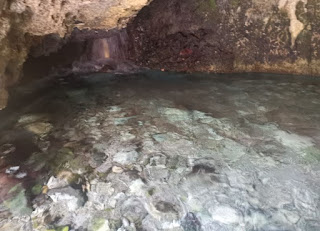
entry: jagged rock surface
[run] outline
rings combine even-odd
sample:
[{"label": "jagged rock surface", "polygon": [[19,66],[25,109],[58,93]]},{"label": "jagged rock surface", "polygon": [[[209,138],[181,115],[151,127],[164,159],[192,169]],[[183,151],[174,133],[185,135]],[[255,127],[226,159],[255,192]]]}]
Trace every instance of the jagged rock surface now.
[{"label": "jagged rock surface", "polygon": [[138,64],[159,69],[186,71],[239,72],[269,72],[298,74],[319,75],[320,51],[320,2],[316,0],[247,0],[243,1],[235,0],[201,0],[197,1],[189,0],[182,1],[176,0],[167,0],[159,1],[155,0],[141,11],[135,19],[129,30],[133,41],[132,54]]},{"label": "jagged rock surface", "polygon": [[[60,48],[64,49],[67,41],[59,39],[70,32],[76,27],[81,31],[77,36],[86,36],[82,29],[88,29],[88,34],[97,32],[89,29],[99,29],[123,28],[134,15],[139,15],[128,27],[128,44],[129,50],[128,57],[139,66],[178,71],[244,72],[267,72],[320,75],[320,4],[318,0],[274,0],[270,1],[260,0],[201,0],[197,1],[187,0],[183,1],[173,0],[104,0],[96,1],[54,0],[50,1],[30,0],[14,0],[0,2],[0,109],[4,106],[8,97],[6,89],[18,81],[21,75],[21,68],[29,52],[29,46],[37,47],[32,51],[35,56],[47,55]],[[68,50],[69,55],[63,55],[73,61],[82,55]],[[97,36],[102,44],[107,50],[106,40],[103,34]],[[89,63],[87,70],[97,69],[95,64]],[[95,48],[96,41],[88,41]],[[114,69],[116,65],[108,63]],[[81,61],[80,66],[86,66]],[[150,2],[149,6],[142,8]],[[77,50],[82,52],[83,48]]]}]

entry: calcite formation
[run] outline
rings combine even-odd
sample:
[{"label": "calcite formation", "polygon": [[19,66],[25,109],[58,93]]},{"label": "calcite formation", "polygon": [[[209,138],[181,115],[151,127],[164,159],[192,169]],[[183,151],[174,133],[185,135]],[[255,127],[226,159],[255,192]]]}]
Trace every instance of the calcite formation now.
[{"label": "calcite formation", "polygon": [[[295,41],[298,36],[303,30],[305,25],[300,21],[298,19],[296,13],[297,4],[301,1],[304,5],[307,4],[307,0],[280,0],[279,3],[279,7],[280,9],[284,9],[287,11],[290,21],[290,26],[291,40],[291,44],[292,48],[295,44]],[[307,10],[305,7],[304,9],[305,13]]]}]

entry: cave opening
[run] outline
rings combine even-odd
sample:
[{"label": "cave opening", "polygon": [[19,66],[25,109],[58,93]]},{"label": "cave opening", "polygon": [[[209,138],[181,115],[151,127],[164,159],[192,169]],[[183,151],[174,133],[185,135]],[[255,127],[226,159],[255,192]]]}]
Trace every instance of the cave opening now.
[{"label": "cave opening", "polygon": [[257,231],[320,230],[320,60],[320,6],[317,0],[197,0],[130,0],[78,1],[74,0],[32,1],[11,0],[0,2],[0,211],[0,230],[111,231],[163,230],[170,231],[214,231],[218,230]]}]

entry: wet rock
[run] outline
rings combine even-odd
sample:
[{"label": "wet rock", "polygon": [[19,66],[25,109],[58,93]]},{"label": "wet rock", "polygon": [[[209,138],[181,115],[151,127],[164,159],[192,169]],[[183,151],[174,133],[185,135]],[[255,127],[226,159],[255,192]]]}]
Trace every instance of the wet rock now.
[{"label": "wet rock", "polygon": [[33,186],[31,190],[31,191],[33,195],[37,195],[41,194],[43,186],[41,184],[37,184]]},{"label": "wet rock", "polygon": [[134,198],[131,198],[126,201],[125,201],[121,207],[121,212],[126,219],[133,223],[141,223],[148,213],[143,204],[138,200]]},{"label": "wet rock", "polygon": [[31,132],[37,135],[42,136],[48,134],[53,128],[53,127],[50,123],[42,122],[36,122],[38,123],[29,124],[25,126],[26,129]]},{"label": "wet rock", "polygon": [[[111,183],[99,182],[95,184],[92,184],[91,186],[91,190],[87,193],[88,199],[95,207],[101,210],[108,208],[110,203],[109,202],[111,201],[109,201],[112,195],[114,194],[115,190],[112,186],[112,184]],[[116,202],[117,201],[113,202],[116,203]]]},{"label": "wet rock", "polygon": [[148,167],[144,168],[144,171],[143,171],[146,178],[151,181],[160,181],[164,182],[168,180],[170,175],[169,170],[167,168],[159,166],[146,166]]},{"label": "wet rock", "polygon": [[46,122],[50,119],[48,119],[48,115],[42,114],[27,114],[29,115],[25,115],[19,118],[18,123],[18,125],[25,125],[37,122]]},{"label": "wet rock", "polygon": [[152,136],[154,140],[160,143],[165,141],[170,138],[167,134],[155,134]]},{"label": "wet rock", "polygon": [[94,161],[95,162],[98,164],[100,164],[104,162],[108,157],[104,152],[95,151],[93,154],[92,158]]},{"label": "wet rock", "polygon": [[138,179],[134,181],[130,184],[129,189],[129,191],[131,195],[140,196],[145,196],[145,193],[147,188],[143,181],[140,179]]},{"label": "wet rock", "polygon": [[136,117],[124,117],[122,118],[114,118],[114,125],[119,125],[117,126],[122,125],[124,125],[129,122],[129,120],[133,119],[134,118]]},{"label": "wet rock", "polygon": [[66,187],[69,183],[67,179],[63,178],[57,178],[53,176],[48,180],[47,185],[48,189],[53,189]]},{"label": "wet rock", "polygon": [[122,174],[124,170],[120,167],[116,166],[113,166],[112,168],[112,172],[120,174],[121,172]]},{"label": "wet rock", "polygon": [[49,149],[50,145],[50,141],[46,141],[40,140],[37,142],[37,145],[42,152],[45,152]]},{"label": "wet rock", "polygon": [[0,222],[0,231],[32,231],[34,230],[30,221],[31,220],[29,220],[25,218],[19,218],[21,219],[16,218],[14,219]]},{"label": "wet rock", "polygon": [[112,208],[116,208],[118,202],[120,201],[120,202],[125,200],[126,196],[123,192],[121,192],[113,196],[109,199],[109,206]]},{"label": "wet rock", "polygon": [[17,172],[20,168],[20,166],[15,166],[11,167],[7,169],[6,169],[5,173],[8,174],[13,174]]},{"label": "wet rock", "polygon": [[256,229],[260,229],[268,223],[268,213],[267,213],[260,209],[251,209],[247,211],[248,215],[244,218],[247,223],[251,225],[250,226]]},{"label": "wet rock", "polygon": [[223,224],[237,224],[241,222],[242,221],[242,217],[240,213],[238,211],[231,207],[227,206],[218,206],[218,207],[210,209],[209,211],[212,217],[212,219]]},{"label": "wet rock", "polygon": [[94,218],[89,227],[89,231],[110,231],[109,223],[108,220],[107,220],[103,218]]},{"label": "wet rock", "polygon": [[15,216],[21,216],[30,215],[32,211],[30,207],[29,209],[28,203],[28,199],[26,196],[26,192],[25,190],[21,185],[20,183],[9,190],[8,195],[9,193],[9,198],[4,201],[3,204],[6,208],[8,208],[11,213]]},{"label": "wet rock", "polygon": [[290,223],[295,224],[300,220],[300,217],[298,213],[296,212],[288,211],[284,211],[283,213],[284,215]]},{"label": "wet rock", "polygon": [[[62,167],[68,163],[68,162],[73,160],[75,159],[75,155],[73,151],[71,149],[67,148],[63,148],[59,150],[55,157],[50,163],[50,167],[56,171],[62,171],[66,168]],[[68,172],[70,172],[69,170]]]},{"label": "wet rock", "polygon": [[194,213],[190,212],[183,218],[183,219],[181,223],[182,228],[183,226],[184,231],[201,231],[201,224],[199,220],[197,218]]},{"label": "wet rock", "polygon": [[167,159],[165,155],[156,155],[152,157],[151,156],[149,163],[150,166],[165,166],[167,162]]},{"label": "wet rock", "polygon": [[159,111],[166,116],[169,121],[173,123],[178,122],[185,122],[190,120],[190,114],[186,111],[175,108],[163,108],[159,110]]},{"label": "wet rock", "polygon": [[0,147],[0,156],[5,156],[9,154],[14,152],[16,149],[14,145],[12,144],[5,144],[1,146]]},{"label": "wet rock", "polygon": [[136,161],[139,155],[139,153],[137,151],[133,150],[134,151],[129,151],[127,152],[123,151],[116,153],[114,157],[113,156],[113,161],[124,166],[134,164]]},{"label": "wet rock", "polygon": [[64,187],[66,188],[53,189],[48,191],[48,194],[53,201],[54,203],[58,204],[63,207],[68,211],[75,211],[84,205],[85,201],[83,194],[78,190],[74,189],[70,187]]},{"label": "wet rock", "polygon": [[21,179],[27,176],[27,173],[25,172],[20,172],[16,174],[15,173],[15,178],[20,179]]}]

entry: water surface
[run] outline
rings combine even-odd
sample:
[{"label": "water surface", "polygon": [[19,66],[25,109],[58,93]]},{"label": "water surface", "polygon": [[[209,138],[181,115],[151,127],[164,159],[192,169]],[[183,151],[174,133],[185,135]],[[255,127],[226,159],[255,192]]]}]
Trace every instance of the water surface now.
[{"label": "water surface", "polygon": [[[68,226],[72,230],[109,230],[154,230],[320,230],[320,79],[311,77],[262,74],[243,74],[225,75],[168,73],[152,71],[129,75],[99,74],[66,78],[41,80],[29,86],[22,86],[12,91],[8,108],[0,112],[1,182],[0,194],[2,203],[0,213],[2,229],[42,230]],[[68,204],[61,195],[67,196],[74,204]],[[23,203],[14,204],[17,194]],[[19,184],[19,193],[11,190]],[[15,166],[19,166],[19,170],[9,170]],[[9,218],[15,218],[14,224]]]}]

